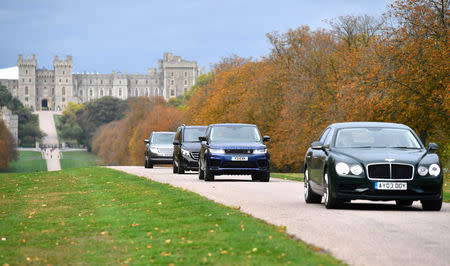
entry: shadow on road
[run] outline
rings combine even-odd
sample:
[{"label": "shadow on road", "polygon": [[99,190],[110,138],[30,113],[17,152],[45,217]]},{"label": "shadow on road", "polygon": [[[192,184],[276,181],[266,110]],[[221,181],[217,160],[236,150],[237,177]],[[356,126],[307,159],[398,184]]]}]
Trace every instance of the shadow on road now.
[{"label": "shadow on road", "polygon": [[411,212],[423,211],[421,207],[417,206],[398,206],[394,203],[361,203],[357,202],[359,203],[346,203],[339,209],[344,210],[355,210],[376,211],[413,211]]}]

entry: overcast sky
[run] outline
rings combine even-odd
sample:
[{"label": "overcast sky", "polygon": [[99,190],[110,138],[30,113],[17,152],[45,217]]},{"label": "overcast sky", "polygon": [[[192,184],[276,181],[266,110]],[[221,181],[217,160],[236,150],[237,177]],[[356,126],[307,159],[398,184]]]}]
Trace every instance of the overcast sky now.
[{"label": "overcast sky", "polygon": [[343,15],[366,15],[379,16],[386,11],[389,0],[253,0],[163,0],[159,1],[147,0],[138,1],[88,0],[0,0],[0,68],[15,66],[18,53],[27,56],[36,55],[39,67],[53,68],[52,61],[55,55],[65,58],[66,54],[72,54],[74,62],[74,73],[85,71],[91,72],[110,73],[112,70],[131,73],[145,73],[149,67],[154,68],[164,52],[171,52],[188,60],[195,60],[207,69],[222,58],[235,54],[240,56],[257,58],[270,52],[270,45],[265,34],[274,31],[285,32],[289,29],[307,25],[313,29],[329,27],[324,21]]}]

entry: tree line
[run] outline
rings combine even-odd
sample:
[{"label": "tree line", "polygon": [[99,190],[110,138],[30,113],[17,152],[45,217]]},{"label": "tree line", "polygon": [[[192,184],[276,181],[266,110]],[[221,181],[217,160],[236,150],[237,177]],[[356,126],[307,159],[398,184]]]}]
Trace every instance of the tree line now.
[{"label": "tree line", "polygon": [[102,126],[93,136],[93,151],[113,164],[143,164],[144,145],[142,141],[153,130],[174,130],[180,123],[206,125],[213,123],[236,122],[257,124],[264,135],[270,135],[273,139],[268,145],[271,155],[272,166],[276,169],[286,171],[299,171],[303,163],[303,157],[308,147],[330,123],[352,121],[378,121],[402,123],[414,129],[425,144],[431,141],[437,142],[441,148],[439,152],[444,165],[448,159],[450,123],[449,94],[449,0],[401,0],[392,2],[384,16],[377,18],[366,16],[344,16],[328,21],[330,29],[311,30],[307,25],[283,33],[275,32],[266,35],[271,45],[271,53],[257,59],[234,56],[226,58],[214,65],[211,72],[198,78],[194,88],[182,97],[170,100],[168,104],[159,99],[138,98],[128,102],[128,110],[123,119]]}]

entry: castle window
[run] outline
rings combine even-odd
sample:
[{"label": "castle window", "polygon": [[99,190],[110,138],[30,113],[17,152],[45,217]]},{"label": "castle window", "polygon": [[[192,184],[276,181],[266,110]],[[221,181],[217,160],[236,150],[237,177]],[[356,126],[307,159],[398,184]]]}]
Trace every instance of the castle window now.
[{"label": "castle window", "polygon": [[175,96],[175,90],[173,89],[171,89],[171,96]]},{"label": "castle window", "polygon": [[23,79],[23,82],[25,82],[25,79]]},{"label": "castle window", "polygon": [[53,86],[52,91],[52,95],[56,94],[55,93],[55,90]]},{"label": "castle window", "polygon": [[25,87],[25,95],[28,95],[29,92],[28,87]]},{"label": "castle window", "polygon": [[46,83],[46,80],[44,80],[44,83]]},{"label": "castle window", "polygon": [[103,94],[103,88],[100,92],[100,95],[102,98]]},{"label": "castle window", "polygon": [[186,77],[187,76],[187,72],[184,72],[184,76]]},{"label": "castle window", "polygon": [[158,80],[155,80],[155,84],[158,84]]},{"label": "castle window", "polygon": [[109,96],[112,96],[112,89],[109,89]]},{"label": "castle window", "polygon": [[80,96],[82,96],[83,95],[83,91],[81,89],[79,92]]},{"label": "castle window", "polygon": [[66,83],[68,83],[68,79],[66,79]]},{"label": "castle window", "polygon": [[171,77],[175,76],[174,75],[174,72],[171,72]]},{"label": "castle window", "polygon": [[62,95],[65,95],[65,87],[63,87],[62,90]]},{"label": "castle window", "polygon": [[90,92],[90,97],[94,96],[93,95],[93,92],[91,87]]},{"label": "castle window", "polygon": [[149,91],[147,87],[145,91],[145,96],[149,96]]},{"label": "castle window", "polygon": [[90,84],[92,84],[92,80],[90,80]]},{"label": "castle window", "polygon": [[28,74],[28,70],[26,70],[26,74]]},{"label": "castle window", "polygon": [[187,85],[187,80],[184,80],[184,85]]},{"label": "castle window", "polygon": [[31,82],[31,78],[30,77],[29,82]]},{"label": "castle window", "polygon": [[146,84],[148,84],[148,80],[146,80]]},{"label": "castle window", "polygon": [[101,84],[103,84],[103,80],[101,80]]},{"label": "castle window", "polygon": [[137,87],[135,90],[135,96],[139,96]]},{"label": "castle window", "polygon": [[65,102],[65,98],[62,98],[62,101]]},{"label": "castle window", "polygon": [[25,101],[28,102],[28,97],[27,98],[26,96]]},{"label": "castle window", "polygon": [[122,95],[122,89],[120,87],[119,92],[119,97],[123,96]]},{"label": "castle window", "polygon": [[63,71],[63,76],[65,73],[65,71]]},{"label": "castle window", "polygon": [[119,84],[121,84],[121,80],[120,79]]},{"label": "castle window", "polygon": [[60,78],[59,80],[60,84],[62,81]]},{"label": "castle window", "polygon": [[136,84],[138,84],[138,80],[136,80]]}]

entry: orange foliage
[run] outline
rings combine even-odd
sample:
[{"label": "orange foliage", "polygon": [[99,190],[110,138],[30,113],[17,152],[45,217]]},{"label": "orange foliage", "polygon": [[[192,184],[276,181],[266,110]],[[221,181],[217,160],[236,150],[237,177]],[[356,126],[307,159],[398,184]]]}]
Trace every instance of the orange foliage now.
[{"label": "orange foliage", "polygon": [[114,165],[143,165],[145,146],[143,140],[148,138],[152,131],[173,131],[185,120],[183,112],[173,107],[168,106],[162,98],[149,98],[142,97],[131,99],[129,103],[129,110],[126,117],[119,121],[112,122],[101,127],[96,133],[93,139],[93,152],[102,158],[106,163]]}]

